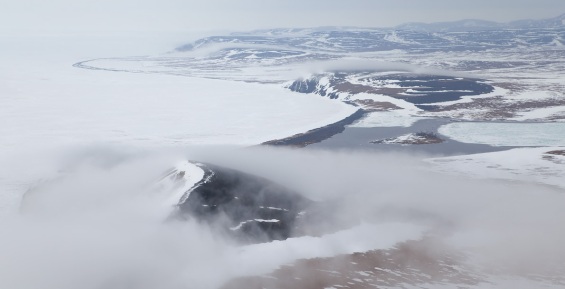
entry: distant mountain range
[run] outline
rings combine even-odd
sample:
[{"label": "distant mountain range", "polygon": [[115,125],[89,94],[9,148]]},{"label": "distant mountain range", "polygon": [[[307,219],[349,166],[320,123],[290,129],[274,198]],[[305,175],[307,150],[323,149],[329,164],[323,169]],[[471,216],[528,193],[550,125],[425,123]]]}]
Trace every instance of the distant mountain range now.
[{"label": "distant mountain range", "polygon": [[467,31],[488,30],[511,29],[543,28],[553,28],[565,26],[565,14],[560,15],[560,16],[552,18],[537,20],[528,19],[526,20],[519,20],[506,23],[502,23],[490,21],[471,19],[449,22],[422,23],[416,22],[403,24],[395,27],[396,29],[403,30],[407,30],[431,32],[446,32]]},{"label": "distant mountain range", "polygon": [[476,20],[464,20],[453,22],[431,23],[411,23],[389,28],[322,27],[312,28],[276,29],[234,33],[227,35],[207,37],[181,46],[175,49],[179,52],[192,51],[200,49],[208,53],[211,58],[254,62],[258,59],[270,59],[279,63],[317,59],[324,60],[335,58],[337,53],[367,52],[401,50],[415,52],[460,51],[482,51],[492,49],[531,48],[548,48],[565,47],[565,15],[543,20],[522,20],[504,23]]}]

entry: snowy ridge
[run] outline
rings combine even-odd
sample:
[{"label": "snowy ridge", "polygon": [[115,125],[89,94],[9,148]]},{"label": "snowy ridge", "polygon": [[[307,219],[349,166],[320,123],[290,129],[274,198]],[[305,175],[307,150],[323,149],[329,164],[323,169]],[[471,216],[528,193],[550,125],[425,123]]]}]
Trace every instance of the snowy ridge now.
[{"label": "snowy ridge", "polygon": [[175,165],[174,169],[154,185],[152,189],[155,193],[163,194],[165,199],[165,206],[172,208],[183,201],[186,198],[190,191],[194,189],[196,185],[203,181],[205,174],[204,170],[198,165],[188,161],[183,161]]}]

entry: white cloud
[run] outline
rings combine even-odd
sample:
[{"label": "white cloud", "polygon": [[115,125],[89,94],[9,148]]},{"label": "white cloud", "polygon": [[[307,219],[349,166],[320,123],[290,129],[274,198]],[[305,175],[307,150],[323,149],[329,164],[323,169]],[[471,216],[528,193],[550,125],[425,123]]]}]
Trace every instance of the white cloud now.
[{"label": "white cloud", "polygon": [[[565,195],[547,187],[501,182],[476,181],[428,172],[419,159],[409,155],[380,154],[278,149],[216,150],[209,148],[200,151],[194,148],[191,156],[207,160],[213,160],[270,178],[304,192],[308,197],[323,201],[337,201],[339,206],[329,214],[334,218],[329,224],[347,230],[327,235],[322,238],[306,237],[265,244],[238,247],[212,233],[208,228],[192,223],[163,222],[148,212],[151,205],[136,188],[165,168],[163,161],[157,167],[151,164],[170,153],[166,150],[136,153],[100,149],[93,159],[108,158],[115,160],[111,165],[93,163],[87,154],[59,155],[63,159],[73,159],[83,168],[75,170],[73,190],[50,194],[45,198],[31,198],[37,207],[57,204],[63,209],[54,211],[29,211],[23,216],[0,219],[0,287],[24,289],[111,288],[165,288],[215,288],[235,276],[265,274],[281,265],[303,257],[320,257],[393,246],[396,242],[420,237],[421,228],[442,233],[437,235],[460,250],[469,249],[489,263],[490,269],[506,268],[531,274],[554,268],[552,261],[562,261],[565,256],[565,231],[563,226]],[[29,164],[41,164],[42,160],[31,159],[21,159]]]}]

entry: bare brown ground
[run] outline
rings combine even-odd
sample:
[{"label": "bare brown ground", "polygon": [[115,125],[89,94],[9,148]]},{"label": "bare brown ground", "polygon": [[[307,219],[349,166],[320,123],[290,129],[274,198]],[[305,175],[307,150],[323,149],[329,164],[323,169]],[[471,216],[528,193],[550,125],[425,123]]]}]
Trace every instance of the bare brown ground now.
[{"label": "bare brown ground", "polygon": [[555,150],[547,152],[542,156],[542,159],[553,162],[557,164],[565,164],[565,158],[561,158],[564,157],[565,157],[565,150]]},{"label": "bare brown ground", "polygon": [[511,118],[516,116],[517,112],[550,107],[561,106],[565,106],[565,98],[558,98],[535,100],[529,100],[509,102],[501,96],[489,98],[478,98],[468,103],[461,103],[440,107],[432,112],[441,112],[465,110],[477,110],[484,111],[480,118],[484,120],[503,119]]},{"label": "bare brown ground", "polygon": [[334,86],[337,91],[343,92],[347,92],[353,94],[365,93],[374,94],[380,94],[389,96],[394,97],[399,97],[401,92],[402,93],[406,92],[410,87],[397,88],[379,87],[375,87],[364,85],[358,84],[354,84],[347,82],[342,82],[334,84]]},{"label": "bare brown ground", "polygon": [[565,150],[556,150],[552,151],[546,152],[546,154],[555,155],[565,156]]},{"label": "bare brown ground", "polygon": [[305,289],[346,288],[356,289],[365,288],[377,288],[387,286],[396,286],[402,284],[420,284],[441,283],[467,285],[473,285],[481,282],[481,277],[476,274],[471,274],[472,270],[466,270],[462,264],[464,257],[443,246],[438,246],[431,238],[417,241],[410,241],[400,244],[391,250],[376,250],[364,253],[357,253],[329,258],[321,258],[298,261],[291,265],[285,266],[266,276],[237,278],[224,285],[221,289],[237,289],[242,288],[251,289],[270,288],[268,289],[299,288]]}]

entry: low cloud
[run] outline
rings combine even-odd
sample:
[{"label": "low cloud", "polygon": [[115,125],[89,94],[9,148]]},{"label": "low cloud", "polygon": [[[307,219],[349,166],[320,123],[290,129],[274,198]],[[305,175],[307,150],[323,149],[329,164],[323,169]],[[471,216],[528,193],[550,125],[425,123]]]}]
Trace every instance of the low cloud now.
[{"label": "low cloud", "polygon": [[[38,198],[33,209],[25,213],[6,217],[0,221],[0,271],[2,288],[29,288],[64,289],[78,288],[216,288],[233,277],[259,274],[302,257],[319,257],[370,249],[363,246],[391,246],[393,242],[421,236],[420,231],[437,235],[445,242],[462,251],[471,253],[493,269],[506,268],[512,272],[538,273],[557,268],[555,261],[565,259],[565,230],[560,223],[565,217],[564,192],[537,185],[491,181],[478,181],[435,173],[421,160],[424,156],[333,151],[294,150],[263,148],[194,148],[188,149],[148,152],[102,148],[72,154],[62,153],[56,160],[58,166],[72,167],[64,182]],[[164,221],[163,216],[155,213],[159,198],[145,195],[142,188],[167,168],[169,162],[186,158],[210,162],[266,177],[300,192],[316,201],[337,203],[331,221],[337,232],[321,238],[306,237],[285,241],[240,247],[218,235],[209,227],[188,221]],[[39,210],[53,205],[55,210]],[[320,252],[313,256],[301,252]],[[27,163],[33,167],[35,161],[28,159]]]},{"label": "low cloud", "polygon": [[424,74],[459,77],[473,77],[470,73],[458,72],[435,68],[420,66],[408,63],[381,61],[372,59],[354,58],[342,58],[340,59],[325,61],[316,61],[307,63],[301,66],[307,73],[320,73],[329,71],[334,72],[399,72],[419,74]]}]

